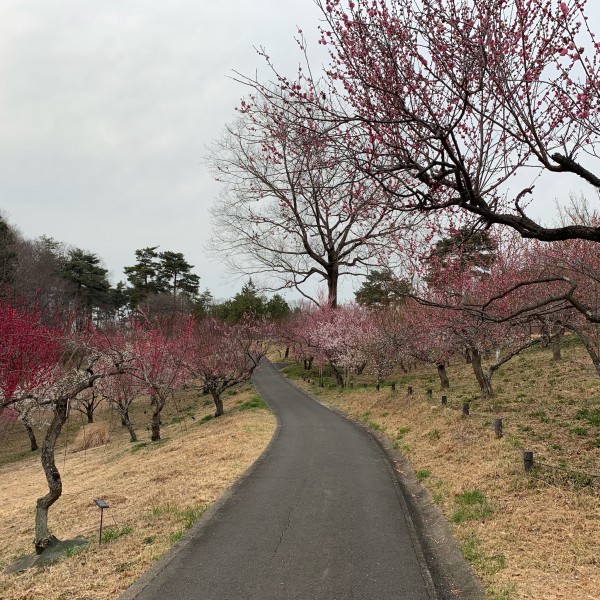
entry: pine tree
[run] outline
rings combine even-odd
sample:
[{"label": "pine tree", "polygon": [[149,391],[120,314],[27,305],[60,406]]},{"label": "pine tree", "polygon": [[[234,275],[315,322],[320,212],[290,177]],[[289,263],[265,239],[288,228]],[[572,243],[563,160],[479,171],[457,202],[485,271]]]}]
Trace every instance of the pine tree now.
[{"label": "pine tree", "polygon": [[410,290],[410,284],[405,280],[397,278],[389,268],[383,268],[380,270],[374,269],[367,275],[365,280],[355,294],[355,298],[358,304],[370,307],[385,307],[402,301],[404,297]]},{"label": "pine tree", "polygon": [[[65,260],[61,267],[61,273],[64,279],[71,285],[72,295],[75,299],[76,308],[86,320],[93,319],[95,309],[106,310],[110,305],[110,285],[107,278],[108,270],[100,266],[100,259],[96,254],[85,251],[79,248],[70,249]],[[78,319],[78,325],[81,326],[82,321]]]},{"label": "pine tree", "polygon": [[159,273],[159,255],[156,251],[159,246],[143,248],[135,251],[135,256],[137,261],[135,265],[124,268],[124,272],[130,285],[128,291],[131,307],[136,308],[144,303],[147,311],[150,295],[159,293],[164,289],[158,277]]},{"label": "pine tree", "polygon": [[164,251],[159,254],[160,262],[158,266],[158,279],[163,289],[169,290],[172,295],[175,304],[179,293],[184,293],[189,297],[193,297],[198,293],[199,281],[199,276],[191,272],[193,266],[186,261],[182,253],[178,253],[170,251]]}]

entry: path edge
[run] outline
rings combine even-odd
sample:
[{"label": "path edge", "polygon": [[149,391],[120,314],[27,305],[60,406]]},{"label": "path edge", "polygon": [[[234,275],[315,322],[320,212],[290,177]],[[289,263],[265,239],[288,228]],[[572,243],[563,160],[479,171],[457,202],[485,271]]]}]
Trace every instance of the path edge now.
[{"label": "path edge", "polygon": [[430,578],[438,600],[484,600],[485,594],[484,587],[463,555],[457,541],[451,532],[446,518],[440,509],[433,501],[430,494],[418,481],[411,463],[400,451],[394,448],[390,439],[384,434],[371,428],[367,424],[348,415],[301,387],[293,380],[282,374],[290,384],[324,407],[362,429],[378,447],[399,489],[399,497],[413,542],[420,559],[424,561],[426,576]]},{"label": "path edge", "polygon": [[257,458],[223,493],[201,516],[196,523],[189,528],[177,542],[166,551],[164,555],[155,562],[133,583],[118,596],[116,600],[134,600],[172,561],[182,551],[198,536],[200,536],[215,514],[219,512],[234,494],[237,490],[265,459],[267,455],[279,437],[281,428],[281,421],[278,415],[269,407],[269,412],[276,418],[276,427],[270,441]]}]

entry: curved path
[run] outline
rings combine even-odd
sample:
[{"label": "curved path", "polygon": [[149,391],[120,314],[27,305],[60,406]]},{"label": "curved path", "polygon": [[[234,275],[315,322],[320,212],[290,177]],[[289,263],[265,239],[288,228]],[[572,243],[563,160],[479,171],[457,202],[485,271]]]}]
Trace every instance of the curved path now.
[{"label": "curved path", "polygon": [[262,396],[279,418],[280,426],[276,438],[250,474],[208,520],[201,524],[187,543],[140,585],[136,584],[123,596],[139,600],[393,600],[429,600],[434,597],[429,580],[415,547],[402,509],[397,482],[378,445],[365,431],[317,403],[285,380],[269,362],[255,373],[254,383]]}]

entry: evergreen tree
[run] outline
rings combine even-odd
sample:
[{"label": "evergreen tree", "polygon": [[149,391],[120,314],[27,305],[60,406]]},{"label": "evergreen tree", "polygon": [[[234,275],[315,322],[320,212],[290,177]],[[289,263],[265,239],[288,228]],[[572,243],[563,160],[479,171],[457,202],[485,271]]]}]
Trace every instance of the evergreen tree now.
[{"label": "evergreen tree", "polygon": [[246,315],[252,315],[256,317],[261,317],[266,315],[266,298],[258,293],[256,286],[250,277],[247,283],[243,286],[241,291],[235,295],[233,299],[228,300],[215,308],[216,316],[231,323],[237,323]]},{"label": "evergreen tree", "polygon": [[159,255],[156,251],[159,246],[143,248],[135,251],[135,256],[137,261],[135,265],[124,268],[124,272],[130,285],[128,292],[132,308],[135,308],[142,304],[146,303],[146,309],[148,309],[148,302],[151,295],[156,294],[164,290],[159,279]]},{"label": "evergreen tree", "polygon": [[384,307],[401,302],[406,294],[410,292],[410,284],[405,280],[397,278],[389,268],[383,268],[379,270],[373,270],[369,273],[359,289],[355,293],[355,298],[358,304],[369,307]]},{"label": "evergreen tree", "polygon": [[186,301],[193,300],[198,291],[199,283],[199,277],[190,270],[194,267],[186,261],[182,253],[169,251],[157,252],[157,246],[136,250],[135,254],[137,261],[135,265],[124,268],[130,286],[127,291],[132,309],[143,305],[147,313],[152,303],[153,310],[164,311],[176,310],[179,300],[183,305]]},{"label": "evergreen tree", "polygon": [[268,318],[275,321],[284,319],[286,317],[290,314],[290,307],[282,296],[276,293],[274,296],[269,299],[265,306],[265,311]]},{"label": "evergreen tree", "polygon": [[201,320],[211,315],[213,311],[214,307],[214,299],[212,293],[206,288],[197,298],[194,304],[194,314],[197,319]]},{"label": "evergreen tree", "polygon": [[467,226],[460,229],[451,235],[438,241],[433,248],[430,257],[438,257],[443,267],[452,262],[465,266],[469,266],[474,269],[478,269],[482,272],[489,270],[489,266],[494,262],[497,254],[497,246],[486,231],[479,231]]},{"label": "evergreen tree", "polygon": [[193,297],[198,293],[199,283],[199,276],[191,272],[193,266],[186,261],[182,253],[178,253],[170,251],[164,251],[159,254],[160,262],[158,266],[158,280],[162,288],[170,291],[175,302],[179,293],[184,293],[189,297]]},{"label": "evergreen tree", "polygon": [[10,292],[8,288],[11,288],[14,281],[17,264],[17,253],[15,249],[15,245],[17,240],[17,234],[3,218],[0,214],[0,293]]},{"label": "evergreen tree", "polygon": [[473,277],[480,278],[486,277],[490,273],[490,268],[496,259],[498,250],[497,245],[487,231],[476,230],[469,226],[465,226],[450,235],[441,239],[433,246],[428,258],[429,267],[425,281],[432,287],[443,285],[439,280],[441,274],[450,267],[455,269],[468,270]]},{"label": "evergreen tree", "polygon": [[109,291],[111,312],[117,319],[123,316],[123,310],[130,302],[129,295],[124,282],[119,282],[116,286]]},{"label": "evergreen tree", "polygon": [[92,318],[95,309],[107,310],[110,305],[110,286],[107,276],[108,271],[100,266],[100,259],[96,254],[85,251],[79,248],[70,249],[65,260],[61,267],[61,274],[70,285],[76,304],[76,308],[81,311],[88,319]]}]

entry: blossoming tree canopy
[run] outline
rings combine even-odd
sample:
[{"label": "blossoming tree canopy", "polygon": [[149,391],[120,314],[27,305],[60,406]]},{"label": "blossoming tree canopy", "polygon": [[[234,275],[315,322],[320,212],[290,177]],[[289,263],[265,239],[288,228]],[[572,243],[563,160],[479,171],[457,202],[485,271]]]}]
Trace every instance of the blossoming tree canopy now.
[{"label": "blossoming tree canopy", "polygon": [[62,338],[55,329],[43,323],[39,312],[33,309],[21,310],[0,302],[0,410],[7,406],[41,390],[52,383],[57,374],[57,366],[63,351]]},{"label": "blossoming tree canopy", "polygon": [[122,331],[115,343],[123,349],[123,354],[129,357],[130,361],[127,371],[141,382],[143,387],[151,396],[154,408],[151,426],[151,441],[160,441],[160,414],[174,389],[183,384],[188,374],[186,356],[190,349],[194,324],[191,318],[174,317],[165,320],[143,321],[132,319],[128,328]]},{"label": "blossoming tree canopy", "polygon": [[271,326],[255,321],[249,316],[238,323],[231,324],[212,318],[203,321],[195,328],[193,349],[188,356],[189,370],[202,380],[205,390],[212,395],[216,410],[215,416],[221,416],[224,412],[223,402],[221,396],[224,391],[250,378],[262,359],[266,355],[273,333]]},{"label": "blossoming tree canopy", "polygon": [[[466,211],[488,223],[501,223],[516,229],[521,235],[547,241],[580,238],[600,241],[600,230],[582,223],[548,227],[527,216],[523,201],[534,189],[525,186],[514,194],[507,194],[507,180],[517,172],[534,167],[548,173],[568,173],[600,189],[600,177],[594,171],[599,142],[600,48],[586,14],[586,0],[357,0],[353,1],[325,0],[320,3],[326,21],[319,41],[330,48],[331,62],[327,75],[346,106],[330,119],[357,122],[356,134],[364,143],[355,157],[358,168],[376,178],[393,198],[398,210],[427,212],[454,209]],[[313,83],[305,78],[303,84],[310,88]]]}]

